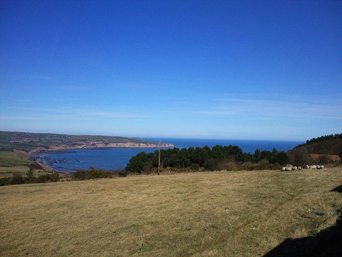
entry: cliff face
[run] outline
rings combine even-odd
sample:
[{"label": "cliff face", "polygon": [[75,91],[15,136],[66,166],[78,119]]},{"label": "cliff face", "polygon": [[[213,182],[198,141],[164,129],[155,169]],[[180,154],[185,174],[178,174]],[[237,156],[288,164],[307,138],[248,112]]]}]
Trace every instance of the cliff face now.
[{"label": "cliff face", "polygon": [[[85,149],[106,148],[158,148],[159,144],[155,143],[135,143],[131,142],[123,143],[110,143],[96,142],[98,143],[94,143],[88,144],[87,143],[81,144],[76,144],[71,146],[69,145],[54,145],[50,146],[47,148],[39,147],[29,152],[28,154],[33,154],[38,152],[53,151],[63,150],[80,149]],[[174,147],[174,145],[170,143],[163,143],[159,146],[162,148],[170,148]]]}]

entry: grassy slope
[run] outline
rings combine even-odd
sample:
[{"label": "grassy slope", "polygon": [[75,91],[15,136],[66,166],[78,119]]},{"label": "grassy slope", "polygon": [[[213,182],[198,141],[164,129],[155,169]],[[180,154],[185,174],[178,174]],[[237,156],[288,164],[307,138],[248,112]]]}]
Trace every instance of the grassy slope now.
[{"label": "grassy slope", "polygon": [[329,154],[338,155],[342,158],[342,139],[334,139],[332,140],[328,140],[316,143],[314,143],[307,145],[298,146],[288,152],[288,154],[290,158],[292,163],[295,162],[295,156],[297,155],[301,156],[301,158],[305,159],[307,163],[310,163],[311,159],[308,154]]},{"label": "grassy slope", "polygon": [[[2,256],[231,256],[261,256],[288,238],[298,238],[330,226],[335,222],[337,216],[335,211],[342,206],[341,195],[328,191],[341,184],[342,169],[330,169],[325,171],[309,170],[285,173],[274,171],[250,172],[222,172],[181,174],[168,176],[142,176],[77,182],[8,186],[0,188],[0,223],[1,227],[0,242],[0,251]],[[309,210],[324,212],[322,217],[309,214]],[[311,218],[304,218],[300,215],[305,215]]]},{"label": "grassy slope", "polygon": [[22,166],[27,165],[31,162],[25,158],[24,158],[20,156],[20,154],[13,152],[8,152],[10,151],[1,152],[0,150],[0,167],[5,167]]},{"label": "grassy slope", "polygon": [[13,152],[6,151],[4,152],[0,151],[0,178],[5,177],[12,177],[13,173],[19,173],[23,175],[25,175],[29,169],[28,165],[31,163],[29,160],[24,158],[21,154]]}]

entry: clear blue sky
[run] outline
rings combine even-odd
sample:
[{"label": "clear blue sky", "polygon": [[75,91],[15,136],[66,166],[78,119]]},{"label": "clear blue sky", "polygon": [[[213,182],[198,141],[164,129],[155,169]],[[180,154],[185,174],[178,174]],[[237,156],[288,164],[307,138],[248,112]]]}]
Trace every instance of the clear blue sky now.
[{"label": "clear blue sky", "polygon": [[159,1],[130,0],[116,1],[11,1],[1,0],[0,8],[0,130],[78,134],[96,134],[121,136],[276,140],[304,140],[323,135],[342,133],[342,1],[315,0],[205,1]]}]

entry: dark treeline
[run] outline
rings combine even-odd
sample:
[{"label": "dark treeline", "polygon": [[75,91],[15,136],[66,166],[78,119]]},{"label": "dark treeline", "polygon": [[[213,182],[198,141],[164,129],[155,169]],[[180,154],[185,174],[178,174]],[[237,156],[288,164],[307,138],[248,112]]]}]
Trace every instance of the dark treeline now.
[{"label": "dark treeline", "polygon": [[[160,167],[163,169],[172,168],[181,170],[181,169],[189,171],[206,170],[210,171],[226,169],[229,170],[233,170],[241,168],[246,169],[264,169],[271,168],[278,169],[280,165],[286,164],[289,160],[288,155],[284,152],[279,152],[274,148],[272,152],[264,150],[260,151],[258,148],[253,154],[249,153],[245,153],[237,146],[221,146],[217,145],[212,148],[206,146],[202,148],[198,147],[183,148],[181,149],[177,148],[161,150],[161,163]],[[158,150],[148,154],[142,152],[131,158],[125,169],[129,173],[152,173],[158,166]]]},{"label": "dark treeline", "polygon": [[57,182],[59,179],[59,174],[56,172],[50,173],[52,174],[47,174],[36,177],[35,178],[33,171],[35,170],[31,168],[26,174],[25,178],[20,174],[15,174],[11,177],[0,178],[0,186],[11,185],[23,184],[40,183],[44,183]]},{"label": "dark treeline", "polygon": [[115,172],[107,170],[96,169],[92,167],[90,167],[89,170],[78,170],[72,174],[72,180],[85,180],[101,178],[112,178],[117,176],[121,177],[125,177],[127,174],[128,173],[124,170],[117,172]]},{"label": "dark treeline", "polygon": [[329,140],[340,139],[342,139],[342,134],[330,134],[332,135],[327,135],[315,138],[313,138],[309,140],[307,140],[305,144],[298,145],[297,147],[308,145],[321,142]]},{"label": "dark treeline", "polygon": [[[59,173],[55,172],[48,174],[38,176],[38,177],[34,176],[34,169],[30,167],[30,170],[23,176],[19,174],[14,173],[12,177],[8,177],[0,178],[0,186],[13,185],[23,184],[42,183],[58,182],[60,178]],[[70,180],[86,180],[102,178],[106,178],[123,177],[127,176],[127,172],[124,170],[113,172],[113,171],[97,169],[90,167],[89,170],[78,170],[71,176]]]}]

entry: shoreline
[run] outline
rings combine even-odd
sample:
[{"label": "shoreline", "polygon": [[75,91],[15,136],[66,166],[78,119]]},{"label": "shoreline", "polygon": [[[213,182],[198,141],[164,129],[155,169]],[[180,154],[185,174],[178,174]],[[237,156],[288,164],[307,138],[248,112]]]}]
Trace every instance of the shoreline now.
[{"label": "shoreline", "polygon": [[[28,152],[27,151],[27,155],[31,156],[35,154],[40,154],[46,152],[57,152],[55,153],[71,150],[102,150],[114,148],[138,148],[136,149],[143,148],[159,148],[159,144],[153,143],[110,143],[108,144],[88,145],[66,146],[68,145],[54,146],[48,146],[51,148],[48,148],[38,147]],[[173,148],[174,146],[173,144],[169,143],[162,143],[160,146],[162,148]]]},{"label": "shoreline", "polygon": [[[150,146],[148,147],[102,147],[80,148],[57,149],[39,149],[41,151],[37,151],[38,149],[33,150],[37,150],[27,155],[29,159],[35,162],[42,163],[48,166],[53,169],[58,173],[70,175],[76,171],[80,169],[85,169],[89,168],[76,167],[70,168],[72,167],[66,167],[65,163],[69,163],[72,159],[61,157],[56,157],[58,156],[51,157],[51,155],[75,154],[77,154],[84,150],[97,151],[97,150],[102,151],[109,151],[113,149],[127,149],[135,149],[142,152],[145,151],[153,151],[158,150],[158,146]],[[95,167],[94,165],[90,165],[96,168],[109,170],[113,172],[116,172],[124,168],[124,166],[119,168],[118,167],[112,168],[107,168]],[[162,147],[165,149],[170,147]],[[169,146],[172,144],[168,144]],[[79,162],[77,158],[78,163]]]}]

